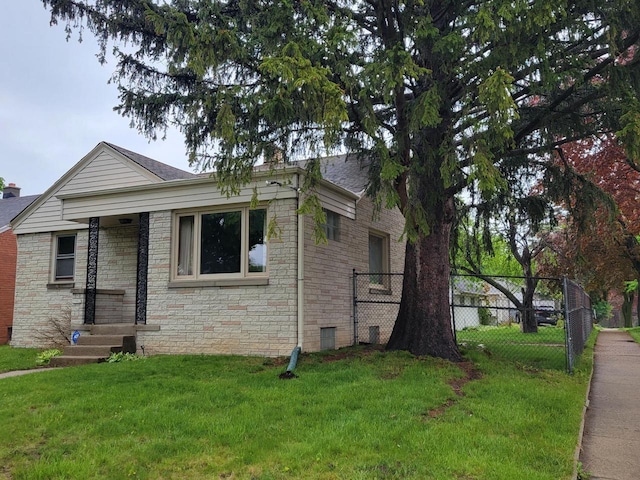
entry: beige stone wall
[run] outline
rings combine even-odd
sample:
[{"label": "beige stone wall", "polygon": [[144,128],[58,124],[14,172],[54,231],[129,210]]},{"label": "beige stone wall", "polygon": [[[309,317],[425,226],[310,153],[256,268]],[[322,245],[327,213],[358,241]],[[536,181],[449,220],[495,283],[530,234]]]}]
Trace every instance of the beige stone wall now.
[{"label": "beige stone wall", "polygon": [[[120,321],[133,323],[135,319],[135,309],[137,265],[138,231],[137,225],[101,228],[99,234],[98,264],[97,289],[124,290],[125,294],[122,299],[122,317]],[[96,302],[100,302],[105,301],[104,297]]]},{"label": "beige stone wall", "polygon": [[[168,211],[150,213],[150,226],[147,319],[146,329],[138,332],[138,346],[144,345],[146,354],[232,354],[273,356],[288,355],[297,343],[297,220],[295,198],[271,201],[268,211],[268,219],[276,218],[282,234],[268,242],[268,285],[175,287],[170,284],[171,227],[172,213]],[[372,219],[372,204],[367,198],[358,203],[356,221],[341,216],[341,241],[316,245],[312,237],[313,220],[305,217],[305,320],[303,350],[312,351],[320,349],[320,327],[336,327],[336,347],[350,345],[353,340],[351,275],[354,268],[362,273],[368,271],[368,234],[370,229],[390,234],[390,271],[399,272],[403,269],[404,242],[397,242],[402,233],[403,217],[396,211],[383,210],[376,219]],[[46,327],[50,317],[71,308],[74,326],[81,326],[83,319],[82,295],[72,295],[71,288],[50,288],[51,233],[19,235],[13,344],[17,346],[39,346],[33,332]],[[133,320],[135,299],[137,228],[132,226],[100,229],[97,288],[125,290],[124,318]],[[87,230],[78,231],[75,289],[85,287],[87,252]]]},{"label": "beige stone wall", "polygon": [[384,209],[374,219],[372,202],[367,198],[363,198],[358,202],[356,221],[340,216],[340,241],[330,241],[326,244],[315,244],[313,237],[313,226],[312,219],[306,219],[305,250],[305,323],[303,347],[305,351],[315,351],[320,349],[320,328],[336,327],[336,348],[353,344],[352,277],[353,268],[360,272],[367,272],[369,268],[368,246],[369,230],[388,234],[390,251],[389,268],[391,272],[403,272],[405,243],[399,241],[403,231],[404,219],[397,209],[392,210]]},{"label": "beige stone wall", "polygon": [[47,346],[41,335],[37,334],[51,328],[51,319],[66,316],[71,312],[73,322],[81,324],[82,318],[72,299],[71,287],[84,288],[86,276],[87,242],[87,230],[77,232],[76,246],[75,283],[57,286],[51,284],[52,233],[41,233],[18,235],[18,254],[16,274],[16,285],[13,334],[11,344],[18,347],[34,347],[43,348]]},{"label": "beige stone wall", "polygon": [[170,272],[170,250],[171,212],[154,212],[150,218],[150,246],[148,279],[147,328],[159,327],[158,331],[138,331],[138,345],[144,345],[146,354],[190,353],[260,355],[271,356],[288,355],[297,343],[296,269],[297,265],[295,199],[273,201],[268,208],[268,219],[275,215],[282,234],[279,238],[270,239],[268,243],[268,265],[269,285],[173,288],[169,286]]}]

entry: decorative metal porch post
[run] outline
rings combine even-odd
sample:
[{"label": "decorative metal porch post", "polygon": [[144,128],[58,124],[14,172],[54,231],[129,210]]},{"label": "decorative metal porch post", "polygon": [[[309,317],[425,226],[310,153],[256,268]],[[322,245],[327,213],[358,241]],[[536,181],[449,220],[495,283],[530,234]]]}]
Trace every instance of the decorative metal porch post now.
[{"label": "decorative metal porch post", "polygon": [[148,257],[149,253],[149,212],[144,212],[139,214],[138,246],[137,257],[136,301],[135,324],[146,324],[147,298]]},{"label": "decorative metal porch post", "polygon": [[84,324],[95,324],[97,277],[98,251],[99,227],[99,217],[91,217],[89,222],[88,241],[88,248],[87,269],[85,295]]}]

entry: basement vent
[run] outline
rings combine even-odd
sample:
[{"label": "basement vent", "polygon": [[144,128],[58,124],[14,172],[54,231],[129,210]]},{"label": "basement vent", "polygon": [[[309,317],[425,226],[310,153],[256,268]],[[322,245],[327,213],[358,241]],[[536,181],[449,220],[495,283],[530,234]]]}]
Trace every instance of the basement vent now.
[{"label": "basement vent", "polygon": [[380,330],[379,326],[370,326],[369,329],[369,343],[374,344],[379,344],[380,342]]},{"label": "basement vent", "polygon": [[325,328],[320,328],[320,350],[330,350],[336,348],[335,338],[335,334],[336,328],[334,327],[329,327]]}]

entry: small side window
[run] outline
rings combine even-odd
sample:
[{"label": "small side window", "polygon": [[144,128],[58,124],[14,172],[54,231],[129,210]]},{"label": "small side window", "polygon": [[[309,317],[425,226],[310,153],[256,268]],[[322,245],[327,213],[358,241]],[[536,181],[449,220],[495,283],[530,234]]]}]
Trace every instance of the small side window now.
[{"label": "small side window", "polygon": [[388,288],[389,280],[388,272],[389,258],[389,246],[388,237],[380,234],[369,232],[369,266],[370,284],[373,286]]},{"label": "small side window", "polygon": [[326,222],[324,225],[324,229],[327,240],[340,241],[340,215],[332,211],[324,209],[324,211],[326,218]]},{"label": "small side window", "polygon": [[75,268],[76,244],[76,235],[55,235],[55,253],[54,276],[54,281],[73,281]]}]

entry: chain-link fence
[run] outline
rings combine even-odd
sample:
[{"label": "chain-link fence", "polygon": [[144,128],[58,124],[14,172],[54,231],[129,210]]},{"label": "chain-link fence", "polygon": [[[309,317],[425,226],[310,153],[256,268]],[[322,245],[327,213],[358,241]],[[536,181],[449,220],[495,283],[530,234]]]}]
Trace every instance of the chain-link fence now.
[{"label": "chain-link fence", "polygon": [[[535,291],[524,289],[525,279],[521,277],[488,277],[480,278],[464,275],[451,275],[450,298],[452,325],[457,341],[462,350],[481,350],[497,357],[513,360],[530,367],[562,369],[572,372],[576,356],[580,354],[591,331],[593,316],[589,298],[579,285],[571,281],[554,278],[534,278]],[[353,271],[353,299],[354,343],[386,343],[390,337],[397,315],[402,292],[403,274],[378,274],[360,273]]]}]

